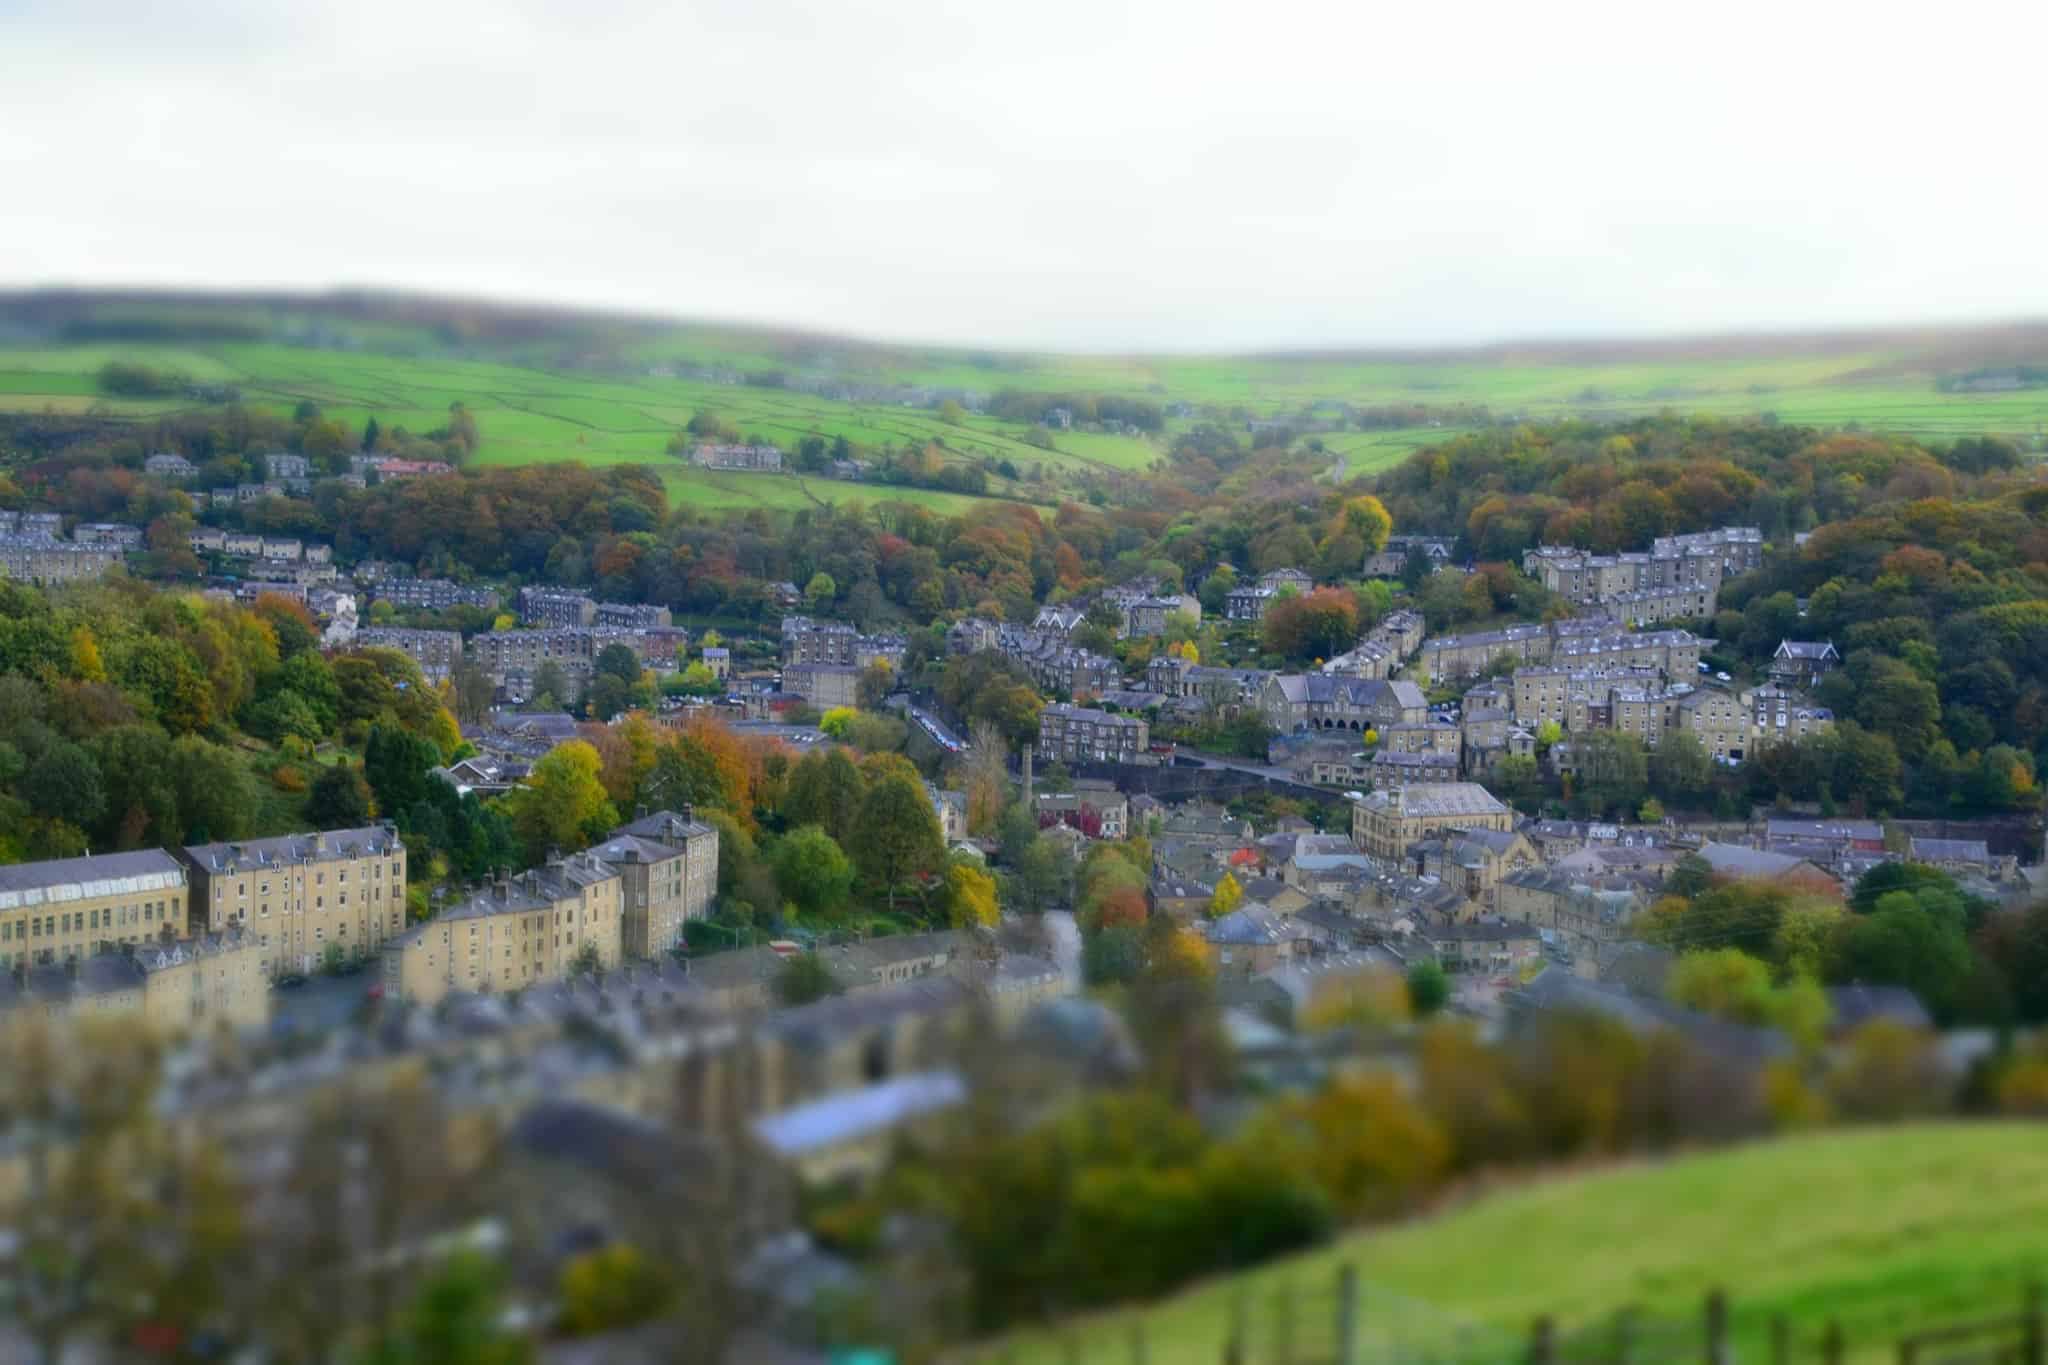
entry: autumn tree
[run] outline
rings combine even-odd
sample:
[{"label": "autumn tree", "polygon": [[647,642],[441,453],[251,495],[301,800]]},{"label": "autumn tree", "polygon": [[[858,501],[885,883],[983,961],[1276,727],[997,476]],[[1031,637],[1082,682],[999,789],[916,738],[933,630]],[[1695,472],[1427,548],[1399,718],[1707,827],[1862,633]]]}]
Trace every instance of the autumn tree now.
[{"label": "autumn tree", "polygon": [[1001,732],[992,722],[981,720],[974,724],[961,775],[967,803],[967,821],[969,833],[985,835],[992,833],[1009,796],[1008,745]]},{"label": "autumn tree", "polygon": [[1369,557],[1384,549],[1392,529],[1392,518],[1378,497],[1367,494],[1346,499],[1332,532],[1341,531],[1355,537],[1362,543],[1364,555]]},{"label": "autumn tree", "polygon": [[1283,596],[1269,607],[1261,626],[1262,640],[1266,648],[1293,661],[1333,657],[1353,647],[1359,635],[1358,603],[1352,594],[1339,588],[1324,588],[1300,596]]},{"label": "autumn tree", "polygon": [[945,877],[949,921],[954,928],[994,928],[999,919],[995,879],[973,859],[961,855],[951,860],[946,869]]},{"label": "autumn tree", "polygon": [[508,792],[501,802],[531,859],[537,861],[552,851],[577,850],[601,836],[619,820],[600,779],[601,758],[589,743],[575,739],[555,747],[535,763],[525,784]]}]

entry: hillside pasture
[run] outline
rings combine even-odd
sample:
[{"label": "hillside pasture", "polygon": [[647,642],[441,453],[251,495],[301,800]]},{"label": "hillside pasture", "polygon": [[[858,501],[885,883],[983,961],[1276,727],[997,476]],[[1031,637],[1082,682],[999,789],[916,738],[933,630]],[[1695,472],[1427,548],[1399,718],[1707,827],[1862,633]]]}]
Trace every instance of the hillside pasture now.
[{"label": "hillside pasture", "polygon": [[[1268,1306],[1290,1291],[1301,1304],[1327,1304],[1340,1264],[1354,1264],[1365,1287],[1364,1312],[1370,1320],[1377,1295],[1400,1306],[1412,1327],[1474,1334],[1514,1351],[1537,1316],[1552,1315],[1564,1332],[1595,1327],[1629,1305],[1661,1320],[1692,1323],[1710,1289],[1730,1293],[1737,1359],[1766,1359],[1771,1319],[1782,1314],[1809,1347],[1830,1319],[1842,1323],[1852,1357],[1875,1361],[1903,1332],[2017,1309],[2025,1280],[2048,1266],[2048,1130],[2033,1122],[1917,1124],[1832,1132],[1756,1143],[1713,1153],[1536,1181],[1486,1196],[1438,1215],[1350,1236],[1322,1250],[1243,1275],[1208,1282],[1142,1312],[1152,1360],[1217,1360],[1237,1302]],[[1065,1334],[1032,1334],[978,1358],[1055,1365],[1065,1359]],[[1071,1331],[1107,1361],[1130,1336],[1134,1313],[1076,1322]]]}]

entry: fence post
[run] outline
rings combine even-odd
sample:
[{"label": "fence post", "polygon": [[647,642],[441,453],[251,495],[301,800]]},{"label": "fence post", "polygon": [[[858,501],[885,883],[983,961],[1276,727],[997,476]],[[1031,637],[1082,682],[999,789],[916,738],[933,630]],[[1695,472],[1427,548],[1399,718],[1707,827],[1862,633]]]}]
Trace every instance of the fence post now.
[{"label": "fence post", "polygon": [[2037,1280],[2030,1280],[2024,1291],[2024,1314],[2022,1352],[2022,1365],[2048,1365],[2044,1358],[2048,1353],[2048,1328],[2048,1323],[2044,1323],[2044,1302],[2042,1284]]},{"label": "fence post", "polygon": [[1247,1316],[1246,1291],[1241,1288],[1232,1300],[1229,1334],[1224,1353],[1225,1365],[1244,1365],[1246,1358],[1246,1322]]},{"label": "fence post", "polygon": [[1553,1365],[1555,1358],[1555,1324],[1553,1319],[1547,1315],[1538,1318],[1533,1325],[1528,1356],[1528,1365]]},{"label": "fence post", "polygon": [[1354,1264],[1347,1262],[1339,1268],[1338,1285],[1338,1308],[1336,1365],[1357,1365],[1359,1358],[1359,1290],[1357,1269]]},{"label": "fence post", "polygon": [[1728,1340],[1728,1306],[1725,1291],[1717,1288],[1708,1294],[1705,1311],[1706,1331],[1706,1365],[1729,1365]]},{"label": "fence post", "polygon": [[1822,1340],[1822,1353],[1824,1365],[1841,1365],[1844,1355],[1844,1339],[1839,1320],[1830,1320]]},{"label": "fence post", "polygon": [[1790,1324],[1783,1315],[1777,1315],[1771,1321],[1771,1365],[1790,1365]]},{"label": "fence post", "polygon": [[1614,1326],[1614,1355],[1615,1365],[1627,1365],[1632,1356],[1635,1334],[1637,1309],[1633,1306],[1625,1306],[1616,1312]]}]

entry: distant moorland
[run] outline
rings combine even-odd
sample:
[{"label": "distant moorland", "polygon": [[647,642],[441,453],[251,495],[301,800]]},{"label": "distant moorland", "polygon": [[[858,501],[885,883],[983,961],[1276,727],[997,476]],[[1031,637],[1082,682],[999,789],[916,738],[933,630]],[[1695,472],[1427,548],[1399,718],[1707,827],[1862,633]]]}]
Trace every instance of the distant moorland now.
[{"label": "distant moorland", "polygon": [[[185,410],[228,391],[250,405],[286,412],[307,401],[354,429],[374,415],[385,427],[433,428],[456,400],[476,414],[484,436],[478,464],[631,463],[659,466],[676,502],[705,508],[798,507],[855,495],[845,484],[693,469],[667,451],[670,438],[698,412],[711,412],[737,432],[792,449],[805,437],[843,438],[856,450],[938,444],[944,460],[977,463],[989,472],[986,494],[1043,502],[1148,470],[1194,424],[1286,423],[1318,442],[1342,478],[1376,472],[1421,446],[1482,423],[1578,416],[1612,420],[1667,410],[1892,431],[1937,441],[1992,432],[2038,451],[2048,439],[2048,325],[1603,343],[1534,343],[1442,352],[1216,356],[1038,355],[871,343],[762,329],[520,310],[442,300],[345,295],[263,299],[50,293],[0,296],[0,410],[147,417]],[[1155,430],[1108,421],[1058,429],[974,409],[1005,390],[1047,397],[1119,397],[1159,410]],[[97,376],[108,361],[133,361],[212,389],[150,397],[106,393]],[[920,487],[890,494],[950,512],[969,504],[964,494]],[[973,395],[964,408],[939,410],[948,394]]]}]

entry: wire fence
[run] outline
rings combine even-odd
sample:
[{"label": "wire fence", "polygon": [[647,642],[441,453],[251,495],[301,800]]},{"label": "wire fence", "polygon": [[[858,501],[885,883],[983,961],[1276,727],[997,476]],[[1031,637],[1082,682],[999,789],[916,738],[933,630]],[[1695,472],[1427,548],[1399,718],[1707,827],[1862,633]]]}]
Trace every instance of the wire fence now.
[{"label": "wire fence", "polygon": [[1387,1287],[1368,1284],[1347,1264],[1332,1273],[1257,1276],[1198,1313],[1139,1311],[1072,1324],[1030,1338],[1014,1339],[960,1358],[971,1365],[1303,1365],[1855,1365],[1881,1359],[1901,1365],[2048,1365],[2048,1301],[2037,1281],[2021,1282],[2008,1313],[1938,1322],[1914,1306],[1876,1301],[1822,1321],[1732,1307],[1724,1293],[1710,1293],[1696,1313],[1649,1312],[1632,1306],[1564,1331],[1550,1318],[1540,1318],[1524,1333],[1471,1319]]}]

